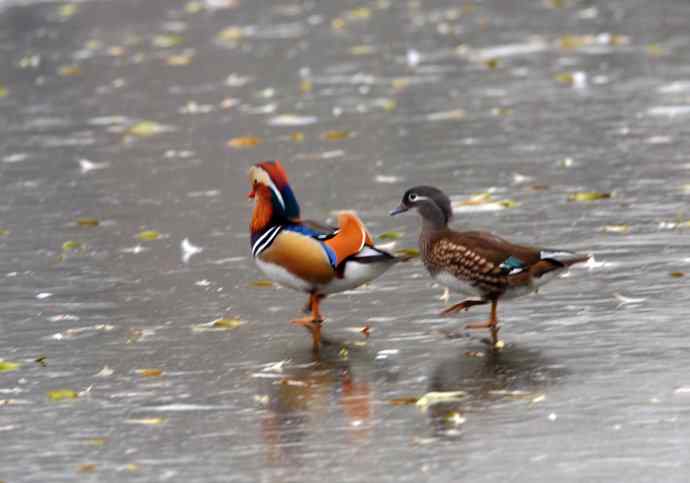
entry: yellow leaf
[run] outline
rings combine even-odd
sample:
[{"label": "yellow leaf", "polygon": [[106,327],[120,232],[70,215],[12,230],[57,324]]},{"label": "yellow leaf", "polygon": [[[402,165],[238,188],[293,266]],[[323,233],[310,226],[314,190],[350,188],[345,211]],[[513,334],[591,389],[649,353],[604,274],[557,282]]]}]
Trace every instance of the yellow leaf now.
[{"label": "yellow leaf", "polygon": [[371,45],[357,45],[350,48],[350,52],[352,55],[359,56],[369,55],[376,52],[376,48]]},{"label": "yellow leaf", "polygon": [[58,73],[60,76],[67,77],[73,77],[81,75],[81,71],[80,67],[73,65],[64,65],[66,66],[62,66],[58,69]]},{"label": "yellow leaf", "polygon": [[186,54],[180,54],[176,55],[172,55],[166,58],[166,63],[171,66],[182,66],[189,65],[192,60],[192,55]]},{"label": "yellow leaf", "polygon": [[90,438],[84,441],[88,444],[95,446],[103,446],[106,442],[106,438],[100,437],[96,437],[94,438]]},{"label": "yellow leaf", "polygon": [[559,42],[560,48],[565,49],[577,49],[593,43],[595,39],[591,36],[564,35],[565,36],[560,37]]},{"label": "yellow leaf", "polygon": [[0,228],[0,237],[8,236],[10,234],[10,230],[4,228]]},{"label": "yellow leaf", "polygon": [[630,226],[626,224],[622,224],[620,225],[608,225],[604,227],[604,231],[611,233],[626,233],[630,230]]},{"label": "yellow leaf", "polygon": [[331,28],[336,31],[343,30],[346,25],[346,23],[344,19],[340,18],[334,18],[331,22]]},{"label": "yellow leaf", "polygon": [[224,319],[218,319],[212,322],[212,327],[216,328],[220,328],[230,330],[234,329],[243,324],[239,319],[228,319],[222,318]]},{"label": "yellow leaf", "polygon": [[486,67],[491,70],[498,68],[499,64],[499,60],[495,58],[490,58],[492,59],[488,59],[483,62]]},{"label": "yellow leaf", "polygon": [[152,42],[153,46],[161,48],[170,48],[180,44],[185,40],[182,36],[174,34],[160,34],[153,37]]},{"label": "yellow leaf", "polygon": [[262,142],[261,138],[250,136],[245,137],[239,137],[231,139],[227,144],[230,147],[237,149],[242,149],[251,148],[256,146]]},{"label": "yellow leaf", "polygon": [[7,88],[2,84],[0,84],[0,98],[7,96],[8,92]]},{"label": "yellow leaf", "polygon": [[255,287],[264,288],[272,287],[274,283],[270,280],[264,279],[260,279],[262,280],[257,280],[252,283],[251,285]]},{"label": "yellow leaf", "polygon": [[594,201],[611,198],[611,193],[593,192],[578,192],[568,196],[568,201],[581,202],[587,202]]},{"label": "yellow leaf", "polygon": [[146,377],[160,377],[163,373],[161,369],[158,369],[148,368],[146,369],[137,369],[135,372],[141,376]]},{"label": "yellow leaf", "polygon": [[3,372],[8,372],[13,371],[19,368],[21,364],[12,362],[0,360],[0,373]]},{"label": "yellow leaf", "polygon": [[136,424],[147,425],[151,426],[160,425],[166,421],[166,418],[157,417],[152,418],[148,418],[132,419],[125,421],[130,424]]},{"label": "yellow leaf", "polygon": [[92,473],[96,471],[96,465],[94,464],[80,464],[78,468],[78,471],[82,473]]},{"label": "yellow leaf", "polygon": [[152,230],[147,230],[140,232],[137,236],[138,239],[145,241],[151,241],[159,239],[161,235],[158,231]]},{"label": "yellow leaf", "polygon": [[198,1],[189,1],[185,6],[185,11],[190,14],[194,14],[199,12],[203,10],[204,9],[204,5],[202,2]]},{"label": "yellow leaf", "polygon": [[671,277],[676,278],[681,278],[685,276],[686,274],[683,272],[675,271],[677,272],[672,272],[670,273]]},{"label": "yellow leaf", "polygon": [[83,245],[79,242],[70,240],[63,243],[62,247],[63,251],[74,251],[80,249]]},{"label": "yellow leaf", "polygon": [[313,83],[312,81],[307,79],[303,79],[300,83],[300,91],[303,93],[308,93],[312,91],[313,89]]},{"label": "yellow leaf", "polygon": [[139,471],[140,467],[139,465],[130,463],[131,464],[127,464],[126,469],[130,472],[135,472]]},{"label": "yellow leaf", "polygon": [[128,133],[135,136],[143,138],[153,136],[169,130],[169,129],[162,125],[153,121],[141,121],[131,126],[128,130]]},{"label": "yellow leaf", "polygon": [[233,26],[229,26],[219,33],[217,36],[219,40],[228,42],[240,40],[243,36],[243,30],[241,27]]},{"label": "yellow leaf", "polygon": [[650,44],[646,47],[646,51],[649,56],[653,57],[657,57],[662,56],[666,54],[666,50],[660,46],[656,44]]},{"label": "yellow leaf", "polygon": [[58,8],[58,15],[63,18],[68,18],[76,14],[78,10],[79,6],[73,3],[69,3],[63,5]]},{"label": "yellow leaf", "polygon": [[339,141],[344,140],[350,137],[350,134],[346,131],[331,130],[326,132],[322,135],[323,139],[330,141]]},{"label": "yellow leaf", "polygon": [[291,140],[296,143],[303,142],[305,137],[303,132],[295,132],[290,135]]},{"label": "yellow leaf", "polygon": [[77,220],[77,224],[82,227],[95,227],[99,225],[99,221],[97,219],[93,218],[80,218]]},{"label": "yellow leaf", "polygon": [[398,257],[406,260],[412,258],[419,257],[420,253],[418,249],[414,248],[404,248],[397,250],[395,253]]},{"label": "yellow leaf", "polygon": [[53,390],[48,392],[49,398],[54,401],[59,401],[69,399],[75,399],[78,397],[78,393],[76,391],[68,389],[62,389],[58,390]]},{"label": "yellow leaf", "polygon": [[572,85],[574,82],[574,77],[572,73],[568,72],[564,72],[558,74],[554,77],[558,82],[567,85]]},{"label": "yellow leaf", "polygon": [[395,231],[388,231],[379,235],[378,238],[381,240],[396,240],[402,237],[402,233]]},{"label": "yellow leaf", "polygon": [[411,82],[409,78],[396,78],[391,81],[392,88],[397,91],[407,88],[410,84]]},{"label": "yellow leaf", "polygon": [[352,19],[365,20],[371,18],[371,10],[366,7],[361,7],[350,11],[347,16]]}]

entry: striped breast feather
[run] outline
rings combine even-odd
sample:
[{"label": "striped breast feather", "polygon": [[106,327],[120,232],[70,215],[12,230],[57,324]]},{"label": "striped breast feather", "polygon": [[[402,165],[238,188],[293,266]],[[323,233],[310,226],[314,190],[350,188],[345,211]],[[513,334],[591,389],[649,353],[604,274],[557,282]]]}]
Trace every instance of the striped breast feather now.
[{"label": "striped breast feather", "polygon": [[256,258],[266,249],[270,246],[281,231],[283,227],[280,225],[274,225],[269,228],[256,238],[251,247],[252,251],[252,257]]}]

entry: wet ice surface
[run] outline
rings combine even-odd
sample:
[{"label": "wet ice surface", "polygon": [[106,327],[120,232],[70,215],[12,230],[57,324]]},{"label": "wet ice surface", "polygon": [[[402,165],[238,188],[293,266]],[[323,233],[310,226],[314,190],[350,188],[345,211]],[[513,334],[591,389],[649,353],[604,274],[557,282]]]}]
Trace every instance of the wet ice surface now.
[{"label": "wet ice surface", "polygon": [[[690,69],[687,64],[689,7],[685,1],[643,2],[441,2],[300,3],[209,1],[199,2],[0,3],[0,123],[1,245],[0,358],[22,366],[0,374],[0,480],[9,481],[167,481],[426,481],[687,481],[690,438],[687,302],[687,278],[670,276],[688,270],[688,221]],[[390,219],[386,215],[412,183],[442,186],[460,204],[478,192],[516,204],[458,211],[456,226],[486,227],[513,239],[592,252],[597,261],[544,288],[541,294],[500,306],[506,350],[488,355],[479,333],[448,341],[439,332],[485,316],[484,306],[450,320],[437,317],[444,304],[418,261],[399,266],[369,286],[325,301],[326,331],[332,342],[315,362],[306,334],[286,322],[300,310],[305,298],[285,289],[254,286],[260,276],[248,258],[246,170],[253,161],[282,158],[306,214],[326,220],[336,209],[356,208],[374,234],[394,229],[404,234],[395,247],[414,246],[419,223],[414,217]],[[413,401],[429,392],[464,391],[466,397],[420,410]],[[568,202],[569,193],[612,192],[614,197],[592,202]],[[61,388],[83,393],[75,400],[52,401],[48,392]],[[220,318],[230,319],[225,330],[203,325]],[[99,227],[79,226],[79,218],[98,218]],[[137,238],[144,229],[160,233],[155,241]],[[356,331],[367,323],[373,330],[368,341]]]}]

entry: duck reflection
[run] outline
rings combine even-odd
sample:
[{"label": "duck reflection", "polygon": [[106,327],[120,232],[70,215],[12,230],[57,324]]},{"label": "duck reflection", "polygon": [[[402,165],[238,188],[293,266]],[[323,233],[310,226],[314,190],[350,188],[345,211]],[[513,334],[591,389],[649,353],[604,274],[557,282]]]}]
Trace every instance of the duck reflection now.
[{"label": "duck reflection", "polygon": [[[269,378],[259,378],[259,397],[266,410],[261,423],[261,433],[265,444],[268,463],[300,465],[305,457],[304,448],[307,444],[305,440],[314,433],[336,430],[341,430],[351,444],[356,444],[368,441],[372,423],[372,392],[368,378],[376,376],[376,370],[372,370],[371,359],[365,350],[339,347],[322,353],[319,358],[306,363],[291,362]],[[299,354],[292,361],[299,360]]]},{"label": "duck reflection", "polygon": [[436,434],[445,435],[458,426],[463,414],[484,410],[489,405],[516,399],[533,399],[543,392],[548,385],[556,384],[567,374],[563,366],[550,362],[540,351],[510,346],[500,352],[485,350],[467,351],[443,360],[436,365],[430,378],[428,392],[447,392],[462,391],[466,394],[465,398],[434,404],[427,409],[432,429]]}]

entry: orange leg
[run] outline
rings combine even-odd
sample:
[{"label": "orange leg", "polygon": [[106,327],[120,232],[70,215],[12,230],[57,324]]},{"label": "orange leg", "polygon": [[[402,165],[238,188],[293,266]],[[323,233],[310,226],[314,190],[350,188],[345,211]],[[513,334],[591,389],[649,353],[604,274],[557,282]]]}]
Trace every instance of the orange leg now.
[{"label": "orange leg", "polygon": [[442,311],[440,315],[444,316],[448,315],[464,310],[469,310],[472,306],[479,305],[483,305],[489,302],[485,300],[473,300],[469,299],[454,305],[449,308]]},{"label": "orange leg", "polygon": [[321,326],[322,320],[319,307],[320,301],[325,297],[322,295],[314,294],[310,294],[308,304],[310,308],[311,316],[299,319],[292,320],[290,323],[301,326],[308,330],[312,334],[313,348],[313,352],[318,352],[321,342]]},{"label": "orange leg", "polygon": [[491,310],[490,319],[485,322],[468,324],[464,327],[467,329],[484,329],[488,328],[491,333],[492,345],[496,346],[498,339],[498,332],[500,328],[497,324],[497,317],[496,313],[497,307],[497,301],[492,299],[491,304]]}]

